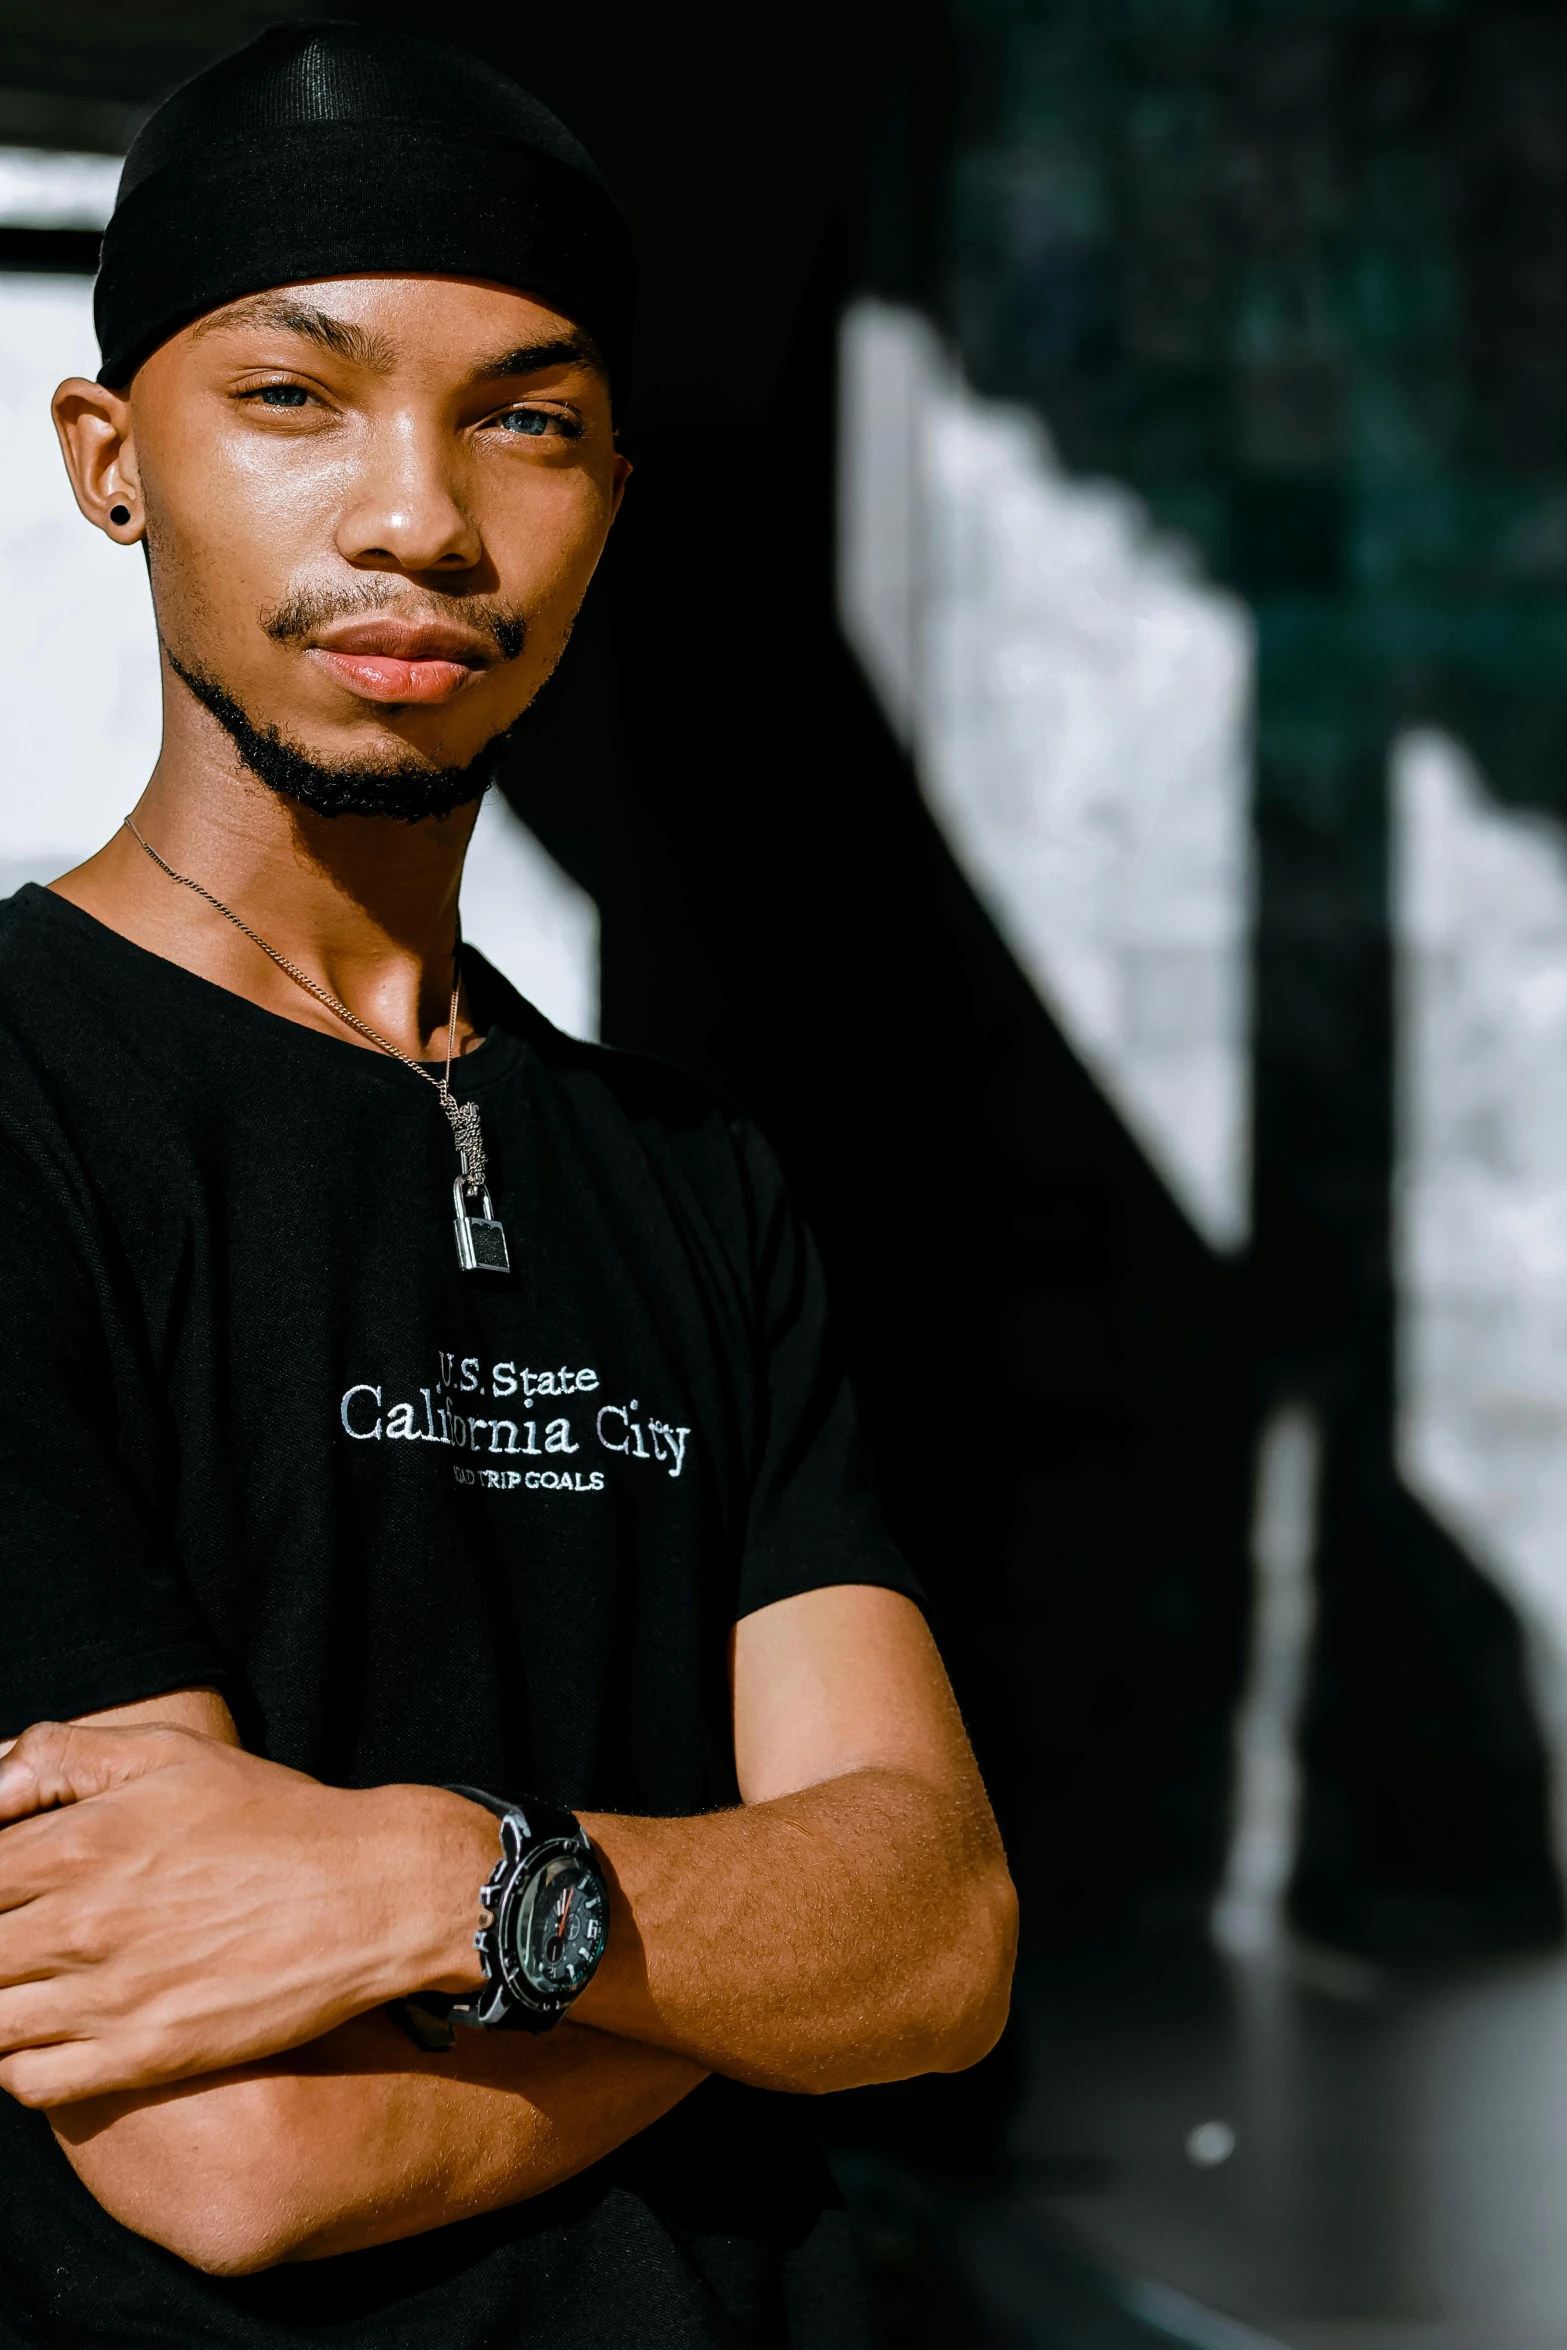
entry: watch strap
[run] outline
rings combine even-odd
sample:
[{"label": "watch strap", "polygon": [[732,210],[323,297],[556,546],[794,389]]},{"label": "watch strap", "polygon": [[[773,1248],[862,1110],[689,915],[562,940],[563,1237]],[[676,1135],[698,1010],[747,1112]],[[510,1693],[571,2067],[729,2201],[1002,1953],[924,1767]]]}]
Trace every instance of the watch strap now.
[{"label": "watch strap", "polygon": [[587,1845],[587,1840],[575,1815],[565,1809],[531,1796],[517,1799],[505,1798],[466,1784],[446,1783],[442,1789],[482,1806],[499,1819],[514,1816],[518,1818],[529,1841],[565,1841]]},{"label": "watch strap", "polygon": [[456,2034],[449,2017],[452,2002],[444,1995],[427,1991],[386,2002],[385,2012],[416,2048],[427,2054],[448,2054],[456,2046]]}]

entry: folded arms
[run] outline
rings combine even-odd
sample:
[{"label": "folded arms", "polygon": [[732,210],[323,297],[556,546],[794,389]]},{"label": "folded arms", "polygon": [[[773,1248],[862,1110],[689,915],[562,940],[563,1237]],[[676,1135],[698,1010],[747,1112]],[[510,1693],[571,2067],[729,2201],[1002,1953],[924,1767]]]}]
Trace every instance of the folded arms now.
[{"label": "folded arms", "polygon": [[811,2093],[971,2064],[993,2044],[1006,2014],[1016,1930],[1015,1902],[996,1831],[939,1660],[917,1609],[888,1590],[840,1585],[761,1609],[737,1627],[732,1663],[740,1809],[687,1820],[583,1815],[612,1887],[606,1961],[567,2021],[545,2038],[462,2033],[451,2055],[422,2055],[381,2011],[384,2001],[419,1988],[473,1989],[476,1895],[497,1851],[493,1818],[431,1788],[336,1791],[239,1751],[226,1710],[211,1692],[183,1691],[71,1731],[31,1730],[1,1764],[0,1920],[0,2088],[48,2112],[58,2140],[88,2188],[111,2214],[202,2268],[228,2274],[377,2244],[520,2200],[575,2174],[647,2127],[709,2073]]}]

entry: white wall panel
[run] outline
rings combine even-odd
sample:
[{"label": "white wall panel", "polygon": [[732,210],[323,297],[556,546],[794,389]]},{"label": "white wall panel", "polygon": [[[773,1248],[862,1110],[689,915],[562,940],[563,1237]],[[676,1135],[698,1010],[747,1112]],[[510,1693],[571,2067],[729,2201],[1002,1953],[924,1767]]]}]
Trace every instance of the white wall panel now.
[{"label": "white wall panel", "polygon": [[1499,806],[1459,744],[1425,730],[1403,738],[1393,759],[1394,911],[1398,974],[1395,1264],[1399,1303],[1400,1468],[1409,1486],[1514,1600],[1533,1634],[1538,1682],[1558,1757],[1567,1760],[1567,832],[1549,816]]},{"label": "white wall panel", "polygon": [[956,856],[1039,994],[1199,1231],[1223,1249],[1245,1238],[1249,1208],[1248,943],[1251,895],[1248,806],[1251,627],[1244,606],[1198,578],[1178,548],[1154,535],[1138,502],[1115,485],[1069,479],[1033,416],[975,396],[918,315],[867,300],[844,319],[839,592],[845,628],[899,736],[912,748],[923,788]]},{"label": "white wall panel", "polygon": [[5,451],[5,495],[0,498],[0,637],[8,653],[7,725],[0,755],[0,888],[14,887],[21,878],[48,878],[99,845],[137,797],[156,756],[159,730],[157,666],[145,567],[139,550],[115,547],[79,517],[67,484],[49,413],[51,394],[63,376],[97,372],[88,283],[81,278],[0,277],[0,445]]},{"label": "white wall panel", "polygon": [[121,158],[98,154],[57,152],[0,145],[0,222],[6,225],[79,230],[102,229],[110,215],[121,170]]}]

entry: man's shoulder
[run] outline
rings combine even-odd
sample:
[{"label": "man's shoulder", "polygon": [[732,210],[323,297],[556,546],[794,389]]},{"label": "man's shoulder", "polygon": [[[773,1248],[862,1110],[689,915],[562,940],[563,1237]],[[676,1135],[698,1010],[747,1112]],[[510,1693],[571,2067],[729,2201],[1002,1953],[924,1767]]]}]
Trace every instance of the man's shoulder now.
[{"label": "man's shoulder", "polygon": [[111,992],[123,992],[126,973],[115,968],[114,949],[126,944],[53,891],[30,881],[0,900],[0,1032],[47,1030],[70,1018],[69,1002],[106,985]]},{"label": "man's shoulder", "polygon": [[41,958],[47,958],[50,948],[49,915],[53,902],[48,891],[29,881],[10,895],[0,898],[0,988],[9,988],[15,974],[34,970]]},{"label": "man's shoulder", "polygon": [[70,943],[53,917],[69,910],[38,885],[30,883],[0,901],[0,1060],[13,1063],[19,1051],[26,1057],[52,1032],[73,1024],[75,999],[87,972],[82,956],[72,956]]}]

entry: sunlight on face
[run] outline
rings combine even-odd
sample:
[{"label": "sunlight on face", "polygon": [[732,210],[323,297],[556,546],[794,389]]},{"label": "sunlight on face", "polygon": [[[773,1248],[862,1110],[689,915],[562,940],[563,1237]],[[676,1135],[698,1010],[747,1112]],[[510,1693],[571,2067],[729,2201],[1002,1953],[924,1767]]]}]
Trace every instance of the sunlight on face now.
[{"label": "sunlight on face", "polygon": [[613,520],[628,468],[615,449],[608,386],[591,346],[566,319],[515,291],[460,279],[374,277],[323,281],[248,298],[204,318],[163,345],[139,371],[125,400],[98,393],[98,410],[119,412],[122,468],[140,486],[160,633],[173,664],[192,681],[310,761],[390,774],[465,768],[529,703],[557,661]]}]

